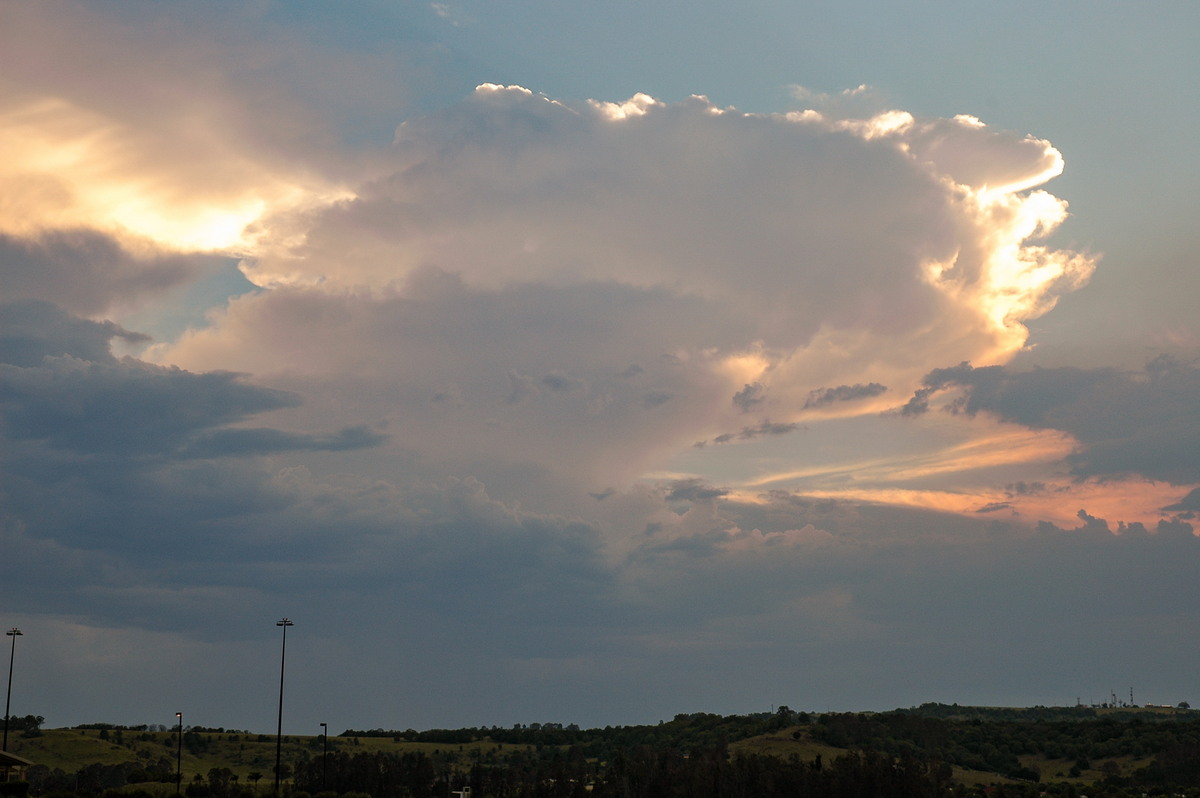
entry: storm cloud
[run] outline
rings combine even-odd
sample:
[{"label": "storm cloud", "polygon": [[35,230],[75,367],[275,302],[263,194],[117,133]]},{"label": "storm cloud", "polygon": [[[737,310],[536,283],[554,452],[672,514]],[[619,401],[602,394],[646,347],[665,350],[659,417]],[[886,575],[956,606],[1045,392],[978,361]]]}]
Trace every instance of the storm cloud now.
[{"label": "storm cloud", "polygon": [[994,125],[945,103],[898,102],[863,85],[838,93],[797,90],[764,113],[677,87],[549,88],[521,68],[484,69],[476,55],[497,50],[493,8],[263,3],[245,7],[0,2],[0,314],[0,515],[12,616],[30,661],[17,711],[46,714],[49,724],[170,721],[185,683],[199,724],[260,729],[273,718],[274,618],[296,620],[287,642],[296,732],[341,715],[344,727],[421,727],[522,722],[632,723],[690,711],[752,711],[772,705],[844,709],[930,700],[1051,703],[1132,673],[1167,700],[1190,681],[1200,616],[1189,591],[1197,498],[1196,368],[1185,358],[1153,360],[1144,370],[1019,365],[1098,267],[1055,184],[1072,152],[1010,114]]}]

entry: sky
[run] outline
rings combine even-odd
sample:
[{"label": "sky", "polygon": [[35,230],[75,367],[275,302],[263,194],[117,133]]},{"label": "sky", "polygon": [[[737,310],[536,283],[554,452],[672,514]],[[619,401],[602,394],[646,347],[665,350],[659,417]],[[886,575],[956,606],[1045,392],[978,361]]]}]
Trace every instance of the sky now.
[{"label": "sky", "polygon": [[1200,657],[1200,334],[1194,193],[1200,173],[1196,2],[961,3],[413,1],[87,2],[0,0],[0,626],[14,628],[11,714],[43,714],[47,725],[174,723],[271,732],[285,663],[285,732],[573,723],[586,727],[660,722],[686,712],[887,710],[932,701],[1015,706],[1200,700],[1195,664]]}]

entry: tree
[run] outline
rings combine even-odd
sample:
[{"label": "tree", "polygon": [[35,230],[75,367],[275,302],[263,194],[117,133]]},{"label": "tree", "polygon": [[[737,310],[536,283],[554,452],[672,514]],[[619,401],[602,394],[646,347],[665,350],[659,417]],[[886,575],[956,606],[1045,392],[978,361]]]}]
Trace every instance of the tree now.
[{"label": "tree", "polygon": [[[10,730],[29,732],[40,732],[40,727],[45,721],[44,716],[30,714],[25,716],[9,716],[8,721],[8,726]],[[26,735],[29,736],[37,736],[35,735]]]},{"label": "tree", "polygon": [[796,722],[796,713],[791,710],[787,705],[781,705],[776,711],[773,719],[771,723],[771,728],[775,730],[782,729],[795,724]]}]

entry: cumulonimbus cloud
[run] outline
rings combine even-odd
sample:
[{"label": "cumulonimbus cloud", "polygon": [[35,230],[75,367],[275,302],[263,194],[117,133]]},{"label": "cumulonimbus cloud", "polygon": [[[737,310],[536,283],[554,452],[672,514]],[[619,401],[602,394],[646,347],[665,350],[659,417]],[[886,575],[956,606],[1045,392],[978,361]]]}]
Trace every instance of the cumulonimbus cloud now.
[{"label": "cumulonimbus cloud", "polygon": [[[963,116],[936,120],[869,106],[869,92],[793,113],[749,114],[696,97],[669,103],[641,94],[620,102],[556,100],[519,87],[489,84],[425,117],[404,104],[405,54],[336,52],[336,33],[280,24],[292,4],[211,5],[0,1],[0,328],[0,523],[20,611],[60,636],[42,679],[47,700],[83,713],[124,679],[120,712],[158,713],[144,688],[145,661],[164,660],[215,698],[213,723],[255,724],[251,688],[237,688],[262,662],[257,614],[288,606],[308,614],[310,695],[326,695],[331,673],[348,689],[337,699],[370,726],[413,715],[412,694],[353,693],[353,684],[421,683],[433,723],[466,691],[504,697],[519,715],[568,694],[680,700],[762,701],[761,687],[731,699],[725,674],[742,671],[749,651],[785,692],[796,685],[796,662],[822,693],[845,680],[846,662],[867,664],[840,701],[863,701],[862,684],[885,685],[897,655],[938,685],[1016,672],[1010,640],[1027,632],[1029,615],[1053,606],[1055,648],[1111,668],[1111,631],[1178,630],[1197,543],[1184,534],[1200,503],[1185,487],[1076,478],[1137,472],[1184,481],[1195,473],[1194,369],[1161,363],[1146,374],[1014,374],[1005,363],[1026,341],[1025,323],[1088,278],[1095,259],[1050,245],[1067,206],[1041,188],[1064,164],[1051,143]],[[207,326],[134,357],[116,357],[109,344],[146,344],[124,306],[152,300],[177,310],[185,284],[234,256],[260,288],[210,309]],[[919,391],[925,409],[954,393],[976,414],[883,414]],[[102,687],[69,654],[117,638]],[[119,628],[171,629],[214,641],[199,647]],[[1152,407],[1128,426],[1153,445],[1126,447],[1119,420]],[[1154,576],[1109,588],[1115,571]],[[89,694],[63,702],[61,685],[79,683]],[[865,701],[893,700],[883,686]]]},{"label": "cumulonimbus cloud", "polygon": [[[670,104],[640,94],[624,103],[557,101],[519,87],[486,84],[454,107],[403,123],[373,179],[353,187],[353,197],[312,210],[263,216],[243,271],[267,292],[241,298],[208,327],[157,356],[196,369],[222,368],[316,380],[327,374],[374,385],[359,396],[390,396],[387,410],[364,400],[346,424],[385,415],[414,427],[412,441],[469,441],[478,457],[525,457],[557,470],[565,448],[571,462],[619,463],[620,475],[589,468],[597,487],[634,476],[656,456],[768,421],[796,430],[805,418],[877,412],[919,386],[922,375],[947,361],[1004,362],[1026,342],[1026,322],[1087,279],[1095,263],[1083,254],[1049,248],[1042,240],[1065,216],[1065,203],[1036,188],[1061,170],[1061,155],[1045,140],[990,129],[974,118],[922,120],[895,110],[861,118],[828,117],[817,111],[762,116],[717,107],[701,96]],[[869,386],[850,401],[813,401],[831,386]],[[514,403],[514,374],[527,400]]]}]

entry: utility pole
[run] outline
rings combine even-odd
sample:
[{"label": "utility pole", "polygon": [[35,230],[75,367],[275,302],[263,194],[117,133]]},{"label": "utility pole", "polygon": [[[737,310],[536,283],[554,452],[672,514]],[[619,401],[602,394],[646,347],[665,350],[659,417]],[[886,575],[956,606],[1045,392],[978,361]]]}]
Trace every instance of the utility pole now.
[{"label": "utility pole", "polygon": [[280,794],[281,768],[281,754],[282,722],[284,687],[284,670],[286,658],[286,629],[295,624],[285,617],[275,625],[283,628],[281,654],[281,663],[277,737],[277,743],[275,773],[275,794],[277,798]]},{"label": "utility pole", "polygon": [[182,712],[175,713],[178,720],[177,743],[177,762],[176,795],[180,795],[181,784],[182,780],[181,767],[182,739],[183,729]]},{"label": "utility pole", "polygon": [[18,628],[14,627],[4,634],[12,638],[12,643],[10,655],[10,664],[4,722],[3,745],[2,751],[7,752],[7,744],[9,724],[12,678],[13,674],[13,664],[15,657],[15,647],[16,637],[23,634]]}]

